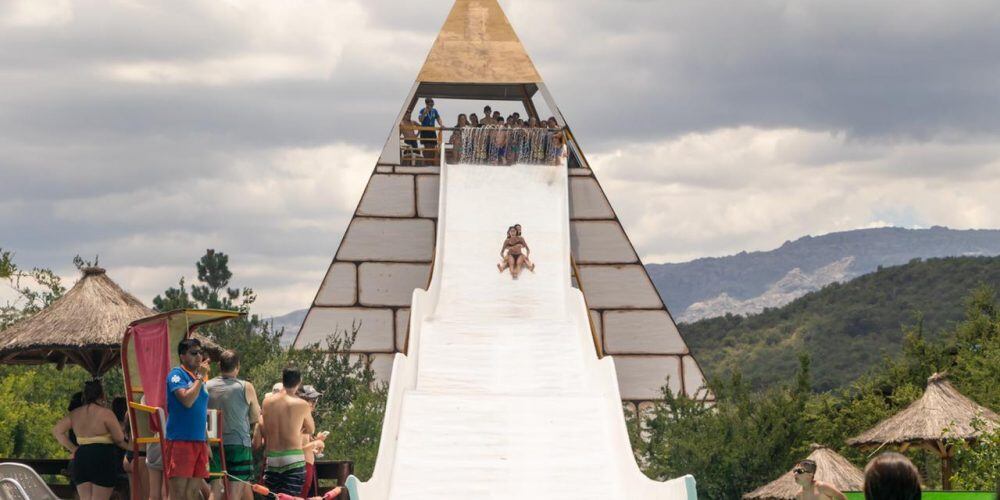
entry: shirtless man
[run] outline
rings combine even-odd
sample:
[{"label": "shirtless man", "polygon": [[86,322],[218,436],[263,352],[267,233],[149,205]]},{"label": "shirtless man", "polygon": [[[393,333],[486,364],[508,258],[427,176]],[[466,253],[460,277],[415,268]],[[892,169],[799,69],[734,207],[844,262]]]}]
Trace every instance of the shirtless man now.
[{"label": "shirtless man", "polygon": [[816,461],[806,459],[798,462],[793,470],[794,480],[801,488],[800,492],[796,495],[796,500],[845,500],[848,498],[831,484],[824,482],[815,480],[815,474],[817,467]]},{"label": "shirtless man", "polygon": [[305,457],[302,447],[302,433],[315,433],[315,427],[309,403],[295,395],[301,381],[301,373],[297,368],[288,367],[283,370],[282,376],[283,392],[265,398],[262,410],[263,421],[262,430],[266,451],[265,485],[272,493],[283,493],[294,496],[299,495],[302,491],[306,476]]}]

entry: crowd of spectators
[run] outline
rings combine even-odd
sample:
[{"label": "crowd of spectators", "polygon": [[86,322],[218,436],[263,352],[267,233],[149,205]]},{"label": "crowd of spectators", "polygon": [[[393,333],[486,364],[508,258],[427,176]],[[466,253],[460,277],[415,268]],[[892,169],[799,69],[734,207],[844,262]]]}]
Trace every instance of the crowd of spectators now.
[{"label": "crowd of spectators", "polygon": [[404,159],[410,158],[412,162],[436,161],[441,151],[445,151],[448,162],[505,165],[517,163],[556,164],[564,153],[565,140],[562,129],[554,116],[543,121],[533,116],[523,119],[518,111],[505,116],[488,105],[484,106],[481,117],[477,113],[459,114],[450,136],[444,145],[448,146],[447,150],[439,144],[436,126],[443,128],[440,114],[434,107],[434,101],[428,98],[418,113],[419,121],[404,117],[400,124],[400,132],[403,143]]}]

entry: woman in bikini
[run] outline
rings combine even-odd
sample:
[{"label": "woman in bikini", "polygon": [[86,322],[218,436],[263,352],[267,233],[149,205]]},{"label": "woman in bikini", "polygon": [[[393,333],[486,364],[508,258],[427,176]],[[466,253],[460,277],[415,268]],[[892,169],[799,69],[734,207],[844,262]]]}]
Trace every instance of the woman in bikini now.
[{"label": "woman in bikini", "polygon": [[463,128],[469,127],[469,122],[465,114],[460,114],[459,113],[455,127],[457,129],[453,131],[449,139],[449,143],[451,146],[451,158],[452,163],[462,163],[463,160],[462,155],[463,142],[462,133]]},{"label": "woman in bikini", "polygon": [[[529,254],[530,251],[527,247],[526,242],[524,246],[526,251],[523,255],[523,261],[524,265],[529,271],[534,272],[535,264],[530,261]],[[522,239],[520,240],[524,242],[522,235],[522,228],[520,224],[516,224],[512,227],[514,227],[517,237]]]},{"label": "woman in bikini", "polygon": [[526,242],[523,238],[517,235],[516,227],[512,226],[508,228],[507,237],[504,241],[501,251],[501,256],[502,262],[497,264],[498,270],[502,273],[505,269],[509,269],[513,279],[518,279],[522,267],[525,267],[525,252],[530,251]]},{"label": "woman in bikini", "polygon": [[[118,449],[128,450],[124,432],[114,413],[103,405],[106,398],[100,381],[95,380],[86,383],[83,393],[84,405],[72,411],[54,426],[52,433],[59,443],[71,453],[74,462],[72,477],[81,500],[107,500],[118,482],[118,472],[121,459]],[[69,434],[71,429],[75,434],[78,445],[70,441]]]}]

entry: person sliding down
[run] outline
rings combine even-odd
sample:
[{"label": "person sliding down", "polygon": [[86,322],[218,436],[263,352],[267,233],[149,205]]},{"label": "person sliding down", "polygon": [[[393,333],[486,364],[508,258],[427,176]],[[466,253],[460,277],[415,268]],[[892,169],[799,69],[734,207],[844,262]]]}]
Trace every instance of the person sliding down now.
[{"label": "person sliding down", "polygon": [[297,495],[301,493],[306,477],[305,455],[302,449],[302,433],[315,434],[315,426],[309,403],[297,397],[296,392],[301,382],[301,373],[296,367],[285,367],[282,376],[283,391],[265,398],[262,410],[263,419],[262,432],[266,447],[266,465],[264,479],[265,486],[273,493],[283,493],[289,495]]},{"label": "person sliding down", "polygon": [[[530,260],[529,255],[530,250],[527,247],[525,242],[525,250],[529,250],[524,253],[524,266],[528,268],[530,271],[534,272],[535,264]],[[513,226],[516,231],[517,236],[523,240],[522,231],[522,226],[518,223]]]},{"label": "person sliding down", "polygon": [[530,250],[525,240],[521,237],[517,235],[516,227],[512,226],[508,228],[507,237],[504,241],[500,254],[502,261],[497,264],[498,270],[502,273],[505,269],[509,269],[513,279],[518,279],[522,267],[525,267],[525,252]]}]

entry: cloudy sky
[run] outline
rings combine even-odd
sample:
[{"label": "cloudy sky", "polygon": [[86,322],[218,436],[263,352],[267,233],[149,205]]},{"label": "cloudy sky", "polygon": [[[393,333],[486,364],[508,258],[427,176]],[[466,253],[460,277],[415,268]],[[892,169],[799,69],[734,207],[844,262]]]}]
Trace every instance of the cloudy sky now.
[{"label": "cloudy sky", "polygon": [[[15,251],[21,265],[52,267],[72,281],[71,257],[97,255],[116,281],[146,301],[184,275],[193,276],[193,262],[209,247],[230,253],[237,284],[258,289],[260,312],[279,314],[309,305],[400,106],[452,2],[448,0],[413,2],[377,0],[6,0],[0,3],[0,247]],[[565,115],[646,262],[676,261],[772,248],[803,235],[882,225],[1000,228],[1000,10],[993,1],[764,0],[749,2],[702,0],[506,0],[501,3]]]}]

